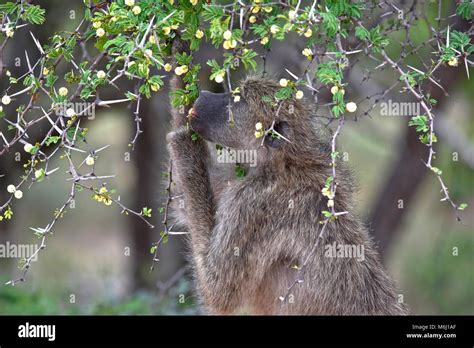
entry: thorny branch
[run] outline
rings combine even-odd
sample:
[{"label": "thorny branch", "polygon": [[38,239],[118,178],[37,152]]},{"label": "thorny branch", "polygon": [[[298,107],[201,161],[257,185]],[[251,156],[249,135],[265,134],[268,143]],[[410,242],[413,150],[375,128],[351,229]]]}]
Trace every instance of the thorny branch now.
[{"label": "thorny branch", "polygon": [[[376,3],[364,4],[363,10],[365,22],[348,18],[349,26],[343,30],[339,23],[333,40],[322,30],[313,34],[317,38],[308,45],[312,53],[300,77],[286,69],[293,79],[292,86],[304,86],[310,90],[317,110],[327,107],[329,116],[317,115],[328,120],[328,125],[339,122],[331,140],[332,154],[332,180],[329,188],[330,196],[335,199],[337,185],[336,174],[336,142],[345,121],[357,121],[359,116],[369,116],[376,106],[400,84],[420,103],[429,121],[428,145],[429,153],[425,165],[437,175],[444,197],[456,211],[460,208],[452,199],[438,169],[433,166],[435,117],[432,112],[428,97],[419,86],[413,86],[406,78],[395,82],[379,91],[367,96],[357,104],[365,102],[370,106],[362,113],[357,113],[351,118],[332,113],[332,108],[337,107],[335,100],[328,102],[326,97],[332,83],[321,82],[315,73],[323,63],[334,63],[341,75],[341,80],[337,82],[339,88],[345,87],[344,74],[356,67],[363,69],[361,85],[383,71],[387,65],[394,69],[400,77],[406,77],[410,70],[422,75],[430,82],[447,94],[442,84],[433,74],[443,63],[439,58],[435,63],[425,62],[419,52],[425,49],[440,52],[444,44],[441,36],[446,35],[445,47],[449,47],[449,25],[453,15],[442,19],[441,0],[438,0],[438,13],[434,25],[420,9],[423,4],[415,1],[403,8],[388,0],[383,0]],[[46,245],[46,238],[55,224],[74,200],[76,191],[86,189],[106,202],[121,207],[122,213],[135,215],[146,223],[149,228],[154,227],[142,213],[129,209],[118,199],[112,198],[105,185],[98,187],[83,185],[84,181],[102,180],[114,177],[114,175],[95,175],[95,161],[98,152],[106,148],[95,149],[87,144],[79,127],[86,122],[86,113],[92,107],[107,107],[119,103],[136,102],[133,115],[137,130],[130,144],[132,150],[143,130],[141,126],[140,109],[144,79],[129,71],[134,53],[144,50],[147,39],[153,39],[156,43],[161,42],[155,30],[177,12],[173,11],[161,19],[153,14],[144,24],[145,32],[134,35],[132,48],[123,58],[123,68],[119,68],[115,57],[104,52],[91,59],[86,45],[91,37],[84,34],[89,30],[93,30],[89,21],[86,28],[81,29],[87,21],[82,20],[76,29],[57,48],[65,46],[68,39],[77,38],[81,52],[81,61],[87,58],[93,62],[86,68],[94,73],[105,60],[110,66],[104,81],[118,89],[117,83],[123,77],[136,81],[134,93],[126,99],[104,101],[99,98],[99,90],[95,95],[95,100],[87,109],[73,115],[61,114],[56,115],[53,107],[46,110],[36,104],[42,92],[54,103],[45,86],[47,78],[45,71],[47,52],[30,31],[33,42],[40,53],[40,59],[32,66],[26,51],[28,71],[16,79],[20,82],[33,75],[39,81],[36,91],[32,92],[32,85],[13,93],[7,87],[10,99],[31,93],[26,107],[18,110],[16,120],[2,118],[16,133],[9,141],[7,135],[0,132],[0,142],[4,141],[0,156],[4,155],[16,144],[32,145],[32,130],[42,122],[49,122],[49,129],[41,140],[34,144],[36,150],[27,164],[25,174],[15,186],[15,190],[20,190],[31,178],[31,184],[49,177],[60,168],[49,170],[50,161],[59,156],[68,160],[68,180],[72,181],[70,195],[63,205],[57,210],[52,221],[44,228],[33,229],[41,240],[41,246],[25,263],[22,277],[8,283],[12,285],[19,281],[24,281],[32,260]],[[262,76],[266,76],[268,59],[271,48],[256,35],[248,19],[255,13],[254,4],[238,1],[228,4],[211,4],[217,8],[221,8],[226,16],[230,16],[229,29],[239,28],[242,32],[239,46],[226,51],[233,54],[241,53],[241,48],[263,45],[263,53],[259,55],[263,68]],[[383,38],[395,33],[405,34],[399,43],[402,51],[398,59],[391,58],[384,48],[374,50],[375,43],[369,40],[356,40],[353,35],[346,36],[344,30],[351,34],[357,26],[365,26],[370,30],[378,28]],[[270,2],[264,5],[292,11],[290,22],[295,25],[316,26],[327,21],[319,7],[318,1],[314,0],[309,8],[303,8],[301,0],[293,7],[285,1]],[[285,301],[295,285],[303,281],[302,275],[309,258],[313,257],[330,221],[349,212],[336,212],[333,206],[329,206],[331,215],[321,221],[318,238],[310,253],[299,267],[296,279],[288,288],[288,292],[279,299]],[[152,270],[156,261],[159,246],[172,234],[183,234],[183,232],[173,232],[169,222],[169,207],[172,200],[172,162],[168,172],[167,198],[164,207],[163,223],[164,227],[159,239],[154,245]],[[430,38],[416,44],[410,36],[410,31],[418,21],[428,25]],[[8,16],[3,16],[0,27],[3,33],[7,27],[16,30],[29,24],[21,24],[19,15],[13,22]],[[231,68],[227,66],[225,70],[226,80],[222,79],[225,89],[233,94]],[[462,60],[469,78],[468,67],[474,65],[465,52],[457,51],[456,57]],[[78,84],[77,88],[64,102],[75,102],[85,88],[83,84]],[[47,143],[55,133],[59,138],[57,147],[47,155]],[[0,46],[0,77],[4,71],[3,52],[9,39],[8,35]],[[81,74],[86,69],[73,58],[70,62],[75,72]],[[0,205],[0,213],[9,208],[14,196],[13,192],[4,204]],[[265,135],[274,134],[292,142],[275,131],[273,122],[270,128],[265,130]],[[404,63],[407,58],[418,59],[419,68]],[[36,162],[45,163],[44,172],[37,176]],[[61,53],[49,68],[55,68],[65,57]],[[92,171],[82,175],[83,166],[92,163]],[[164,68],[163,62],[150,55],[149,60]],[[276,120],[284,102],[280,99],[275,116]],[[106,12],[91,3],[89,9],[99,12]],[[367,67],[359,63],[366,60],[377,66]],[[80,140],[89,148],[85,151],[77,145]],[[40,115],[26,122],[29,113]],[[79,161],[73,161],[73,153],[82,157]],[[22,11],[26,1],[19,0]],[[296,18],[303,14],[308,14],[303,20]],[[229,103],[229,121],[233,120]],[[472,26],[467,33],[472,36]],[[184,34],[186,29],[180,29],[180,34]]]}]

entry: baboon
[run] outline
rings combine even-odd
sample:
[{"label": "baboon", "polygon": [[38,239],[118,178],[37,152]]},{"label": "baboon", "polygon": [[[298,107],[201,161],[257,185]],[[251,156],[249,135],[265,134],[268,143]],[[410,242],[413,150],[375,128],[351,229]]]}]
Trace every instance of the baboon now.
[{"label": "baboon", "polygon": [[[244,314],[359,315],[406,314],[405,306],[400,301],[391,280],[384,270],[372,241],[366,229],[353,211],[352,195],[353,187],[350,171],[339,160],[337,166],[335,210],[350,212],[328,223],[326,231],[315,250],[322,219],[321,211],[327,210],[327,198],[321,194],[327,178],[332,175],[330,137],[318,125],[310,104],[300,100],[285,100],[278,109],[263,96],[272,96],[279,88],[277,83],[267,78],[247,77],[240,85],[240,101],[235,102],[230,94],[202,91],[192,109],[188,127],[185,116],[176,113],[174,123],[177,128],[167,135],[176,189],[184,198],[184,209],[175,209],[177,214],[184,213],[182,218],[189,231],[191,255],[198,295],[208,314]],[[247,166],[245,177],[236,177],[233,165],[215,164],[208,143],[217,144],[233,149],[255,150],[257,155],[257,166]],[[325,246],[334,244],[363,246],[364,260],[359,260],[353,257],[328,257]],[[259,121],[266,130],[273,126],[280,136],[267,135],[262,139],[255,136],[255,126]],[[288,288],[295,280],[297,270],[309,256],[308,261],[300,276],[303,282],[297,283],[287,295]],[[229,106],[233,122],[229,122]],[[200,137],[191,136],[196,131]]]}]

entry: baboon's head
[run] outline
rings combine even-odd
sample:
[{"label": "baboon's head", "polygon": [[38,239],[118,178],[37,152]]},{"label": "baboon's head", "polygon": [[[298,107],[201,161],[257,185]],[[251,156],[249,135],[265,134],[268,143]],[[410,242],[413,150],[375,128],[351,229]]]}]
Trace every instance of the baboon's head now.
[{"label": "baboon's head", "polygon": [[[249,77],[240,84],[240,100],[235,103],[234,96],[228,93],[213,93],[206,91],[201,91],[200,95],[194,104],[190,123],[193,130],[197,132],[206,140],[236,149],[256,149],[262,145],[272,149],[281,149],[289,144],[285,139],[278,137],[276,133],[268,133],[264,138],[256,136],[256,124],[261,123],[263,133],[271,127],[294,145],[298,143],[302,133],[311,132],[310,128],[309,115],[303,102],[291,99],[280,102],[274,100],[274,93],[280,89],[278,83],[272,80],[254,77]],[[308,138],[308,134],[303,138]]]}]

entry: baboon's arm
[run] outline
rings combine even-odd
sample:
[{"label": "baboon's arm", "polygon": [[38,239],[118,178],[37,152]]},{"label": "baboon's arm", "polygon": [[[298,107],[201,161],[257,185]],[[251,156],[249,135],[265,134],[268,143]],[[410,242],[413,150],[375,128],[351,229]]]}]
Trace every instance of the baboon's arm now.
[{"label": "baboon's arm", "polygon": [[193,251],[195,258],[200,259],[205,255],[208,249],[210,235],[214,226],[214,216],[215,210],[209,178],[208,168],[209,154],[204,140],[200,139],[192,140],[190,131],[184,127],[168,134],[169,150],[173,166],[173,171],[177,174],[180,185],[180,189],[184,197],[187,225],[190,231]]},{"label": "baboon's arm", "polygon": [[209,159],[209,153],[205,141],[201,139],[192,140],[190,131],[184,127],[168,134],[169,150],[173,166],[173,172],[177,175],[180,186],[180,190],[184,196],[186,221],[190,234],[191,245],[197,279],[197,285],[210,313],[231,313],[237,305],[239,289],[238,285],[242,278],[244,265],[234,262],[227,262],[226,257],[236,259],[232,254],[233,249],[229,246],[224,246],[220,244],[211,246],[212,238],[217,235],[231,234],[232,230],[240,225],[239,221],[216,224],[215,217],[216,208],[211,188],[208,171]]}]

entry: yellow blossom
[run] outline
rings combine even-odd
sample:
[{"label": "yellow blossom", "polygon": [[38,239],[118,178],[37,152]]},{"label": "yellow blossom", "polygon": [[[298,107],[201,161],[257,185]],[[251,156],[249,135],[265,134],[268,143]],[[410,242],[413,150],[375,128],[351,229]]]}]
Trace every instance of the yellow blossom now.
[{"label": "yellow blossom", "polygon": [[135,6],[132,8],[132,12],[136,15],[139,15],[141,13],[141,9],[140,6]]},{"label": "yellow blossom", "polygon": [[220,74],[215,77],[215,82],[218,83],[222,83],[224,80],[224,75],[222,74]]},{"label": "yellow blossom", "polygon": [[232,32],[230,30],[226,30],[223,34],[223,38],[226,40],[230,40],[232,36]]},{"label": "yellow blossom", "polygon": [[257,14],[260,10],[260,6],[254,6],[256,7],[252,7],[251,11],[253,14]]},{"label": "yellow blossom", "polygon": [[351,113],[355,112],[357,109],[357,104],[354,102],[350,102],[346,104],[346,110]]},{"label": "yellow blossom", "polygon": [[10,104],[11,100],[11,97],[7,95],[5,95],[1,98],[3,99],[1,100],[4,105],[6,105]]},{"label": "yellow blossom", "polygon": [[452,58],[452,59],[448,61],[448,65],[454,67],[458,66],[458,59],[455,57]]},{"label": "yellow blossom", "polygon": [[61,87],[60,89],[59,87],[58,93],[59,95],[65,97],[63,96],[67,96],[68,92],[68,89],[65,87]]},{"label": "yellow blossom", "polygon": [[204,32],[203,31],[198,29],[195,34],[195,37],[199,39],[203,38],[204,34]]},{"label": "yellow blossom", "polygon": [[186,73],[188,71],[188,67],[185,65],[177,67],[175,69],[175,74],[179,76]]},{"label": "yellow blossom", "polygon": [[95,162],[95,161],[94,157],[90,156],[88,156],[85,161],[85,163],[89,166],[93,166]]},{"label": "yellow blossom", "polygon": [[24,151],[28,153],[32,153],[31,152],[33,149],[33,145],[28,143],[24,145]]},{"label": "yellow blossom", "polygon": [[68,117],[72,117],[76,115],[75,110],[73,108],[69,108],[66,110],[66,114]]},{"label": "yellow blossom", "polygon": [[304,50],[303,48],[302,54],[308,58],[311,58],[313,54],[313,51],[309,48],[305,48]]},{"label": "yellow blossom", "polygon": [[153,55],[153,51],[151,49],[147,49],[144,51],[144,55],[149,58],[151,58]]}]

